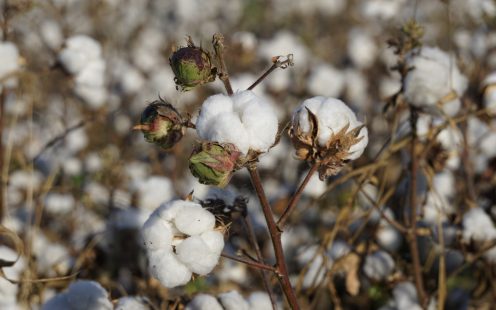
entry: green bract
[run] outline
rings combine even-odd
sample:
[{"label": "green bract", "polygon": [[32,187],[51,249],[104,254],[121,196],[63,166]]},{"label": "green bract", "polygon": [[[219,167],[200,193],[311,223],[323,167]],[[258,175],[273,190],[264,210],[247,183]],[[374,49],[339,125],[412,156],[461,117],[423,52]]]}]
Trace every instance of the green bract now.
[{"label": "green bract", "polygon": [[188,41],[188,46],[180,48],[173,53],[169,59],[171,67],[175,75],[175,82],[184,91],[190,90],[196,86],[211,82],[215,80],[216,70],[212,65],[210,56],[207,52],[200,48],[195,46],[191,41]]},{"label": "green bract", "polygon": [[229,182],[233,173],[236,169],[236,163],[241,154],[233,144],[226,143],[224,144],[213,142],[203,142],[199,147],[194,150],[189,160],[189,167],[193,175],[198,178],[200,183],[209,185],[213,185],[221,187],[225,187]]},{"label": "green bract", "polygon": [[157,100],[147,106],[141,116],[140,125],[133,127],[142,131],[147,142],[155,144],[165,149],[168,149],[172,147],[183,137],[185,129],[184,123],[180,114],[176,111],[172,105],[161,100]]}]

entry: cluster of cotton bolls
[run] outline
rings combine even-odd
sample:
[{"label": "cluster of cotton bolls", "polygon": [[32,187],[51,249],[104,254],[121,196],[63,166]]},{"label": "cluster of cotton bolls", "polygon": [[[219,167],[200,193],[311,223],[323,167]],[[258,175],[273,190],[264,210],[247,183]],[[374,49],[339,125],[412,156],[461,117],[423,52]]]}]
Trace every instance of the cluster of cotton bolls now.
[{"label": "cluster of cotton bolls", "polygon": [[164,204],[155,210],[143,226],[142,231],[143,240],[147,251],[149,262],[149,269],[153,277],[159,280],[165,287],[173,287],[186,284],[190,281],[192,274],[205,275],[211,272],[218,262],[224,245],[223,233],[215,229],[216,220],[214,215],[195,202],[180,200],[175,200]]}]

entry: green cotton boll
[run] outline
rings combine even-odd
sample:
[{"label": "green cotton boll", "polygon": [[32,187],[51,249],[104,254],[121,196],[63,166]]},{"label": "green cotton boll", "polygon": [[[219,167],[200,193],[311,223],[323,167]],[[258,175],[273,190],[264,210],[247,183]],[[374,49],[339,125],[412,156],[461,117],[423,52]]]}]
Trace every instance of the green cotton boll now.
[{"label": "green cotton boll", "polygon": [[169,59],[171,67],[175,76],[175,81],[178,87],[185,91],[189,90],[195,87],[206,83],[211,82],[215,79],[216,70],[213,66],[209,54],[202,49],[191,45],[192,46],[183,47],[174,52]]},{"label": "green cotton boll", "polygon": [[203,142],[201,146],[195,149],[189,159],[189,167],[193,175],[203,184],[224,187],[228,184],[236,167],[236,162],[241,154],[233,144],[221,144],[213,142]]}]

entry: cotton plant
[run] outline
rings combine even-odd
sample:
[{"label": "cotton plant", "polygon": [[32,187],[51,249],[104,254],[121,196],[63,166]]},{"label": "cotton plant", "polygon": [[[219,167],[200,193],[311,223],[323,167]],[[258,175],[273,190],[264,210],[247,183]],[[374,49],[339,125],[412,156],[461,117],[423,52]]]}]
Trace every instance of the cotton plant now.
[{"label": "cotton plant", "polygon": [[[282,134],[277,113],[270,101],[251,90],[276,68],[284,69],[293,65],[293,54],[272,57],[272,66],[264,75],[245,90],[233,91],[224,62],[224,37],[215,33],[212,42],[214,53],[195,45],[191,38],[187,38],[187,46],[175,48],[169,60],[178,90],[185,92],[218,79],[224,84],[227,94],[215,94],[206,98],[199,109],[197,117],[184,113],[162,98],[149,104],[141,115],[140,123],[133,128],[143,133],[146,141],[155,144],[165,151],[174,148],[191,128],[197,133],[198,140],[188,160],[191,173],[202,184],[226,188],[236,171],[247,168],[262,208],[260,215],[268,226],[282,283],[284,292],[292,308],[298,307],[296,298],[291,286],[284,256],[281,238],[276,231],[284,226],[306,186],[311,186],[313,191],[308,193],[314,196],[324,191],[326,178],[337,174],[344,166],[362,155],[368,142],[368,132],[364,123],[358,120],[354,112],[343,101],[334,98],[319,96],[305,100],[294,112],[288,132],[296,152],[297,159],[313,166],[303,179],[294,201],[287,206],[286,210],[276,224],[262,188],[272,191],[268,183],[262,183],[257,172],[257,161],[279,143]],[[216,217],[199,203],[187,200],[174,200],[159,207],[143,225],[142,234],[148,257],[151,275],[167,288],[188,284],[193,275],[205,276],[212,271],[217,264],[224,245],[223,233],[225,228],[216,224]],[[277,44],[284,46],[294,39],[281,35]],[[232,219],[224,215],[220,217],[229,223]],[[302,48],[296,52],[303,55],[308,52]],[[311,178],[317,170],[320,180]]]}]

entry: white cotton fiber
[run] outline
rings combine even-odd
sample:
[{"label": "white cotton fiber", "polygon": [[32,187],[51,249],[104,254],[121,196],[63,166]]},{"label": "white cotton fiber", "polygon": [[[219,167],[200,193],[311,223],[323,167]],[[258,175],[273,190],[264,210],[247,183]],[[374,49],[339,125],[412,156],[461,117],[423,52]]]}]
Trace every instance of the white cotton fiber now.
[{"label": "white cotton fiber", "polygon": [[171,225],[167,222],[156,216],[151,216],[144,224],[141,232],[144,243],[146,249],[150,251],[163,250],[167,250],[172,251],[171,245],[173,237]]},{"label": "white cotton fiber", "polygon": [[254,292],[248,297],[248,301],[250,305],[250,309],[253,310],[269,310],[273,309],[272,306],[269,295],[267,293],[258,291],[260,292]]},{"label": "white cotton fiber", "polygon": [[128,297],[123,297],[118,299],[117,303],[115,306],[114,310],[150,310],[150,308],[145,302],[142,298],[130,296],[126,296]]},{"label": "white cotton fiber", "polygon": [[491,219],[485,211],[481,208],[477,207],[471,209],[464,214],[462,222],[463,226],[463,232],[462,237],[465,242],[470,242],[471,240],[483,242],[484,241],[490,241],[496,239],[496,229]]},{"label": "white cotton fiber", "polygon": [[394,287],[393,291],[393,295],[397,309],[421,310],[422,308],[418,303],[417,292],[416,294],[416,289],[413,283],[409,282],[401,282]]},{"label": "white cotton fiber", "polygon": [[171,182],[168,178],[160,176],[151,176],[145,180],[138,183],[139,202],[139,207],[140,207],[146,210],[153,210],[163,202],[171,199],[174,195],[174,190]]},{"label": "white cotton fiber", "polygon": [[387,252],[383,251],[377,251],[367,255],[365,259],[365,263],[363,267],[365,274],[370,278],[377,281],[383,280],[387,278],[391,274],[394,269],[395,264],[393,259]]},{"label": "white cotton fiber", "polygon": [[212,231],[207,231],[201,234],[200,236],[205,243],[208,247],[211,252],[216,253],[220,253],[222,250],[224,246],[224,239],[223,235],[219,231],[211,230]]},{"label": "white cotton fiber", "polygon": [[277,117],[273,108],[268,102],[251,91],[241,91],[230,97],[220,94],[207,98],[203,104],[196,123],[197,134],[204,140],[235,144],[242,153],[246,154],[249,149],[265,152],[274,144],[278,128],[278,124]]},{"label": "white cotton fiber", "polygon": [[218,297],[221,303],[225,310],[250,310],[250,307],[248,303],[239,292],[238,292],[234,290],[231,291],[219,294]]},{"label": "white cotton fiber", "polygon": [[309,93],[313,95],[319,95],[329,97],[338,97],[342,92],[344,88],[345,84],[345,78],[342,72],[328,64],[318,64],[311,69],[310,75],[308,79],[307,86]]},{"label": "white cotton fiber", "polygon": [[176,252],[179,260],[183,263],[192,271],[196,273],[201,275],[205,275],[212,271],[218,262],[220,255],[218,253],[211,251],[209,247],[203,240],[200,236],[191,236],[183,241],[183,242],[176,247]]},{"label": "white cotton fiber", "polygon": [[216,298],[210,295],[206,294],[199,294],[194,297],[192,301],[186,305],[186,310],[223,310],[223,308],[217,300]]},{"label": "white cotton fiber", "polygon": [[81,310],[91,309],[98,310],[109,310],[113,309],[112,304],[108,298],[108,294],[102,286],[96,282],[85,280],[78,280],[70,285],[67,291],[57,295],[42,306],[42,310],[62,309]]},{"label": "white cotton fiber", "polygon": [[[15,78],[10,78],[5,81],[2,81],[6,76],[10,74],[15,73],[15,71],[19,69],[19,65],[18,61],[19,57],[19,53],[17,47],[13,43],[9,42],[0,42],[0,79],[2,82],[0,84],[4,84],[9,87],[14,87],[17,83]],[[0,88],[1,91],[1,85]]]},{"label": "white cotton fiber", "polygon": [[66,69],[72,74],[76,74],[80,72],[88,63],[94,60],[98,60],[101,55],[101,48],[99,43],[95,40],[90,37],[82,35],[79,35],[68,38],[65,44],[66,46],[59,54],[59,60]]},{"label": "white cotton fiber", "polygon": [[160,251],[156,251],[149,253],[150,267],[149,267],[151,275],[155,278],[160,281],[161,284],[169,288],[187,284],[191,278],[192,274],[191,270],[187,268],[184,264],[180,262],[174,253],[164,250]]},{"label": "white cotton fiber", "polygon": [[177,229],[183,233],[189,235],[197,235],[209,230],[213,229],[215,225],[215,219],[214,215],[202,207],[198,204],[189,204],[184,206],[180,213],[177,214],[174,221]]}]

